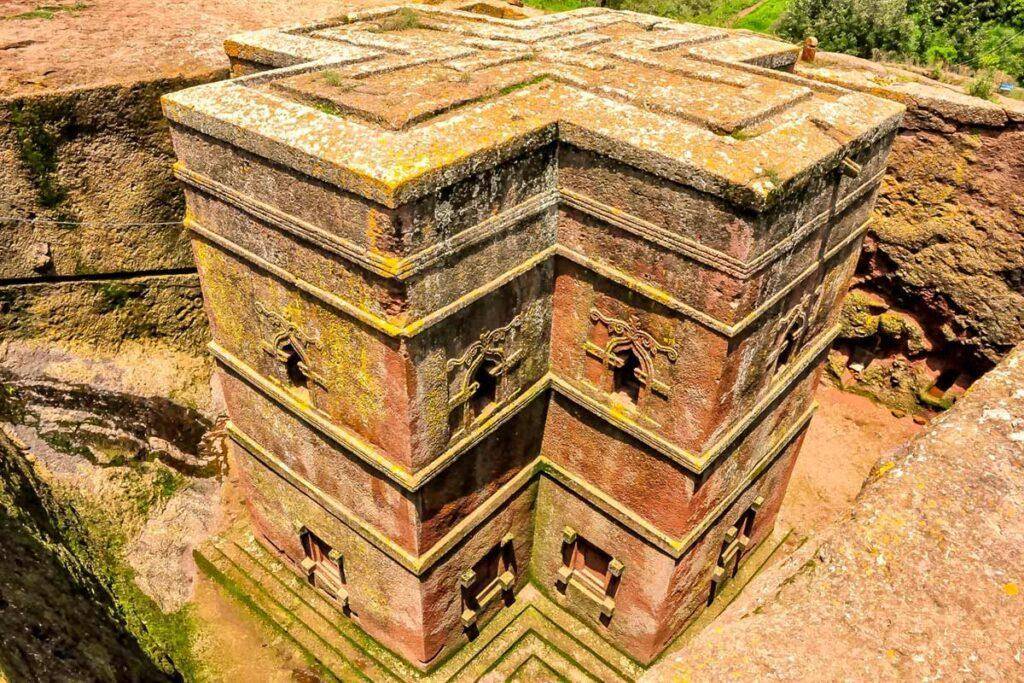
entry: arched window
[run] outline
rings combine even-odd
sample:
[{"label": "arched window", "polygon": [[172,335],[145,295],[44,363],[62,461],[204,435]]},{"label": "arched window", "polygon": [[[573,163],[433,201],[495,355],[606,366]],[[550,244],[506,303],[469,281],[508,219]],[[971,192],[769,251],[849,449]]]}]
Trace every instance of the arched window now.
[{"label": "arched window", "polygon": [[776,372],[782,372],[790,363],[794,354],[796,345],[794,330],[790,330],[784,337],[782,343],[782,347],[778,355],[776,366]]},{"label": "arched window", "polygon": [[627,350],[626,352],[617,356],[622,363],[613,370],[613,392],[635,405],[639,402],[641,389],[643,385],[637,373],[641,368],[640,360],[632,350]]},{"label": "arched window", "polygon": [[784,371],[791,363],[794,359],[799,349],[799,343],[804,331],[803,326],[804,318],[799,316],[790,322],[786,330],[779,343],[779,348],[776,358],[774,373],[778,374]]},{"label": "arched window", "polygon": [[516,315],[506,326],[483,332],[479,339],[468,346],[462,356],[449,359],[445,366],[449,373],[463,369],[450,377],[448,409],[448,434],[450,441],[459,439],[483,417],[492,412],[499,403],[507,398],[509,391],[505,385],[511,368],[515,367],[521,360],[524,354],[524,349],[513,350],[509,348],[516,332],[522,325],[521,316]]},{"label": "arched window", "polygon": [[286,341],[280,347],[280,355],[284,360],[285,375],[292,391],[308,402],[310,398],[310,383],[305,364],[301,355],[298,350],[292,342]]},{"label": "arched window", "polygon": [[496,371],[498,365],[489,359],[485,359],[479,363],[470,383],[475,383],[476,387],[468,403],[469,408],[472,412],[471,420],[475,419],[483,414],[493,405],[497,402],[498,379]]}]

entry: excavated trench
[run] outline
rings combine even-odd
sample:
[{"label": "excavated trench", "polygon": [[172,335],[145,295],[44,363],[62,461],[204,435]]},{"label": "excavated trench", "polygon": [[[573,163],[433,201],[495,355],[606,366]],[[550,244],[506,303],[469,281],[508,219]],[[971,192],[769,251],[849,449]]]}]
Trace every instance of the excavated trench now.
[{"label": "excavated trench", "polygon": [[[143,396],[35,373],[25,377],[0,366],[0,583],[0,673],[12,680],[170,680],[195,677],[186,649],[174,640],[190,626],[176,616],[190,591],[175,595],[172,586],[191,582],[189,572],[152,570],[172,547],[157,537],[162,526],[177,534],[179,519],[198,520],[203,501],[213,501],[228,468],[221,430],[199,411],[153,393]],[[6,102],[0,117],[0,158],[16,177],[6,182],[8,214],[91,220],[89,230],[52,229],[52,239],[37,225],[0,248],[7,266],[0,274],[0,340],[42,338],[58,346],[68,341],[109,349],[129,341],[172,340],[196,354],[207,337],[188,250],[174,229],[163,227],[180,215],[180,194],[170,172],[172,156],[156,98],[163,92],[224,75],[210,70],[191,78],[82,90],[62,98]],[[880,226],[871,232],[857,274],[860,293],[846,302],[844,333],[828,361],[835,383],[911,414],[926,406],[944,409],[1019,339],[1019,325],[1011,324],[1022,292],[1018,188],[1024,137],[1021,123],[998,130],[958,125],[938,133],[921,126],[903,131],[891,160],[894,178],[880,196]],[[825,388],[817,396],[822,405],[804,445],[781,518],[802,533],[809,533],[846,514],[872,464],[920,428],[863,398]],[[993,291],[1008,303],[993,310],[973,303],[990,299]],[[122,222],[117,241],[110,238],[108,219]],[[951,161],[957,176],[943,176]],[[230,31],[217,28],[217,43]],[[192,507],[176,504],[192,495]]]},{"label": "excavated trench", "polygon": [[226,453],[217,427],[199,412],[160,397],[137,396],[44,377],[24,378],[0,367],[0,550],[6,559],[0,566],[0,670],[11,680],[180,680],[186,668],[161,629],[170,631],[182,625],[160,619],[148,598],[125,588],[145,573],[126,559],[146,530],[148,521],[192,490],[214,490],[227,472]]},{"label": "excavated trench", "polygon": [[[46,680],[56,673],[61,680],[164,680],[197,678],[188,646],[177,650],[167,643],[171,630],[192,628],[184,622],[165,623],[155,611],[140,615],[135,596],[118,577],[125,564],[138,568],[127,576],[130,585],[145,583],[146,571],[125,558],[146,530],[164,525],[174,497],[190,487],[218,487],[229,473],[221,429],[198,411],[160,397],[138,395],[55,379],[42,373],[24,378],[0,367],[0,446],[4,452],[0,481],[0,549],[11,559],[0,568],[0,625],[3,641],[0,665],[12,680]],[[823,386],[818,397],[824,406],[807,437],[779,522],[801,538],[846,513],[867,473],[880,455],[921,428],[908,419],[900,420],[864,399]],[[126,532],[114,556],[101,550],[110,537],[96,527],[95,517],[107,515]],[[245,617],[230,616],[230,628],[241,628],[254,643],[267,645],[258,628]],[[285,655],[273,654],[262,670],[298,671]],[[96,502],[110,495],[109,484],[129,491],[128,505]],[[833,446],[837,439],[851,444],[840,459]],[[188,584],[188,576],[174,575],[171,581]],[[213,622],[211,629],[218,632],[225,625]]]}]

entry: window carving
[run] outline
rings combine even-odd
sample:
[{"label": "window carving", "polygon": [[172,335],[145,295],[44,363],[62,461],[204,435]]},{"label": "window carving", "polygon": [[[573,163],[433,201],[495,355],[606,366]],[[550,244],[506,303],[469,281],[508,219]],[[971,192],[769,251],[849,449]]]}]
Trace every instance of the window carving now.
[{"label": "window carving", "polygon": [[778,376],[791,366],[803,347],[811,319],[815,319],[822,304],[823,285],[819,284],[813,292],[805,293],[798,304],[783,319],[769,359],[770,376]]},{"label": "window carving", "polygon": [[319,347],[319,342],[301,330],[293,323],[283,316],[271,311],[257,301],[256,308],[268,331],[262,346],[265,352],[273,359],[277,379],[302,401],[311,404],[313,384],[326,389],[325,381],[311,368],[309,349]]},{"label": "window carving", "polygon": [[751,539],[757,514],[764,502],[763,497],[757,497],[750,506],[740,517],[736,524],[730,527],[724,536],[718,560],[712,574],[712,584],[708,604],[712,603],[731,579],[735,576],[742,561],[749,549]]},{"label": "window carving", "polygon": [[641,328],[638,318],[631,315],[627,321],[610,317],[595,308],[590,310],[590,318],[594,325],[602,325],[607,332],[607,338],[601,346],[589,340],[585,345],[586,352],[601,362],[611,373],[611,392],[630,404],[638,406],[647,394],[653,393],[667,399],[670,388],[656,377],[655,360],[660,354],[673,364],[678,358],[678,351],[674,348],[663,344]]},{"label": "window carving", "polygon": [[517,316],[505,326],[485,332],[466,351],[460,358],[448,360],[446,368],[449,373],[461,371],[461,375],[455,381],[456,390],[449,398],[449,433],[452,440],[460,437],[482,418],[491,413],[506,396],[505,380],[510,370],[521,360],[524,352],[520,349],[512,351],[510,347],[515,342],[515,336],[522,324],[522,316]]},{"label": "window carving", "polygon": [[571,585],[582,595],[599,606],[599,616],[605,623],[614,615],[615,605],[614,598],[625,567],[621,562],[593,543],[582,537],[571,527],[565,527],[563,531],[562,552],[562,564],[558,571],[556,584],[561,593],[567,593]]},{"label": "window carving", "polygon": [[346,611],[349,607],[349,599],[347,590],[342,556],[322,539],[308,529],[303,529],[300,537],[305,556],[301,563],[301,567],[306,575],[308,582],[341,606]]},{"label": "window carving", "polygon": [[463,608],[461,618],[464,628],[471,632],[475,631],[479,617],[487,607],[500,598],[505,600],[506,604],[512,600],[511,592],[515,585],[516,573],[513,539],[513,534],[506,534],[499,543],[490,549],[471,569],[467,569],[460,577],[460,586]]},{"label": "window carving", "polygon": [[784,327],[782,335],[776,345],[774,364],[774,374],[780,374],[788,368],[795,357],[803,337],[805,322],[802,314],[796,316]]}]

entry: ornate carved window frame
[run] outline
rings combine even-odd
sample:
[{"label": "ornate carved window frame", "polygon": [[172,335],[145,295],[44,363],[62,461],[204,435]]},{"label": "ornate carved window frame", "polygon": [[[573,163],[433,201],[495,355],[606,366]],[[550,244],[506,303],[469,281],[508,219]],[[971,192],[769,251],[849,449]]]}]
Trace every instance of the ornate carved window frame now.
[{"label": "ornate carved window frame", "polygon": [[[667,399],[670,392],[669,386],[658,379],[654,361],[660,353],[671,363],[675,363],[678,358],[678,351],[673,347],[661,343],[641,327],[639,319],[634,315],[630,315],[627,321],[606,315],[596,308],[591,308],[589,315],[591,323],[604,325],[608,331],[608,338],[603,348],[589,340],[584,344],[584,349],[587,354],[601,361],[607,369],[616,369],[622,367],[624,363],[621,354],[625,352],[634,354],[640,364],[634,373],[637,380],[649,393],[653,393]],[[641,394],[636,403],[638,408],[645,397]]]},{"label": "ornate carved window frame", "polygon": [[[817,315],[822,304],[823,284],[819,283],[813,291],[804,293],[799,302],[791,311],[781,318],[771,351],[767,367],[771,369],[768,376],[774,378],[782,374],[792,363],[799,354],[806,341],[810,323]],[[786,359],[782,358],[788,346],[789,352]],[[787,346],[787,338],[791,340]],[[782,364],[779,360],[786,360]]]},{"label": "ornate carved window frame", "polygon": [[581,544],[586,543],[601,551],[598,546],[580,537],[574,527],[567,526],[563,528],[562,547],[562,564],[557,571],[556,586],[562,594],[567,594],[571,586],[581,595],[598,606],[600,619],[606,622],[613,616],[615,609],[615,596],[625,568],[624,564],[614,556],[610,556],[605,584],[601,593],[597,591],[591,579],[577,576],[577,554],[582,551]]},{"label": "ornate carved window frame", "polygon": [[[275,379],[284,386],[292,386],[291,378],[288,376],[287,365],[291,357],[288,348],[292,349],[298,357],[298,367],[310,383],[314,383],[324,390],[328,389],[326,380],[313,369],[310,359],[309,348],[319,348],[319,340],[302,331],[297,325],[282,315],[270,310],[260,302],[256,302],[255,308],[268,331],[264,336],[261,347],[274,361]],[[309,390],[309,398],[312,403],[313,392]]]},{"label": "ornate carved window frame", "polygon": [[493,364],[488,371],[497,383],[495,405],[507,399],[508,390],[505,380],[511,369],[522,360],[524,353],[521,348],[513,351],[509,348],[514,341],[516,332],[522,327],[522,315],[517,315],[506,325],[483,333],[459,358],[448,359],[445,370],[449,373],[463,368],[462,376],[456,383],[457,391],[450,395],[448,403],[450,434],[450,439],[454,441],[466,432],[489,411],[477,415],[468,405],[480,386],[474,379],[482,363],[488,362]]},{"label": "ornate carved window frame", "polygon": [[735,525],[729,527],[724,536],[718,559],[712,573],[712,583],[708,601],[708,605],[712,603],[738,571],[739,567],[749,548],[757,514],[764,503],[764,497],[758,496],[740,517]]},{"label": "ornate carved window frame", "polygon": [[466,569],[460,576],[459,583],[463,607],[461,618],[463,626],[466,630],[474,629],[481,614],[498,599],[507,596],[514,587],[516,579],[516,570],[514,558],[514,536],[510,532],[501,539],[496,548],[492,548],[488,553],[497,551],[499,565],[494,579],[477,590],[472,590],[477,580],[477,572],[472,568]]},{"label": "ornate carved window frame", "polygon": [[[316,533],[304,525],[299,527],[300,542],[306,555],[300,563],[301,570],[310,584],[338,603],[342,610],[347,612],[350,608],[343,556],[336,548],[330,546]],[[321,545],[330,548],[323,557],[318,557],[318,551],[322,551]]]}]

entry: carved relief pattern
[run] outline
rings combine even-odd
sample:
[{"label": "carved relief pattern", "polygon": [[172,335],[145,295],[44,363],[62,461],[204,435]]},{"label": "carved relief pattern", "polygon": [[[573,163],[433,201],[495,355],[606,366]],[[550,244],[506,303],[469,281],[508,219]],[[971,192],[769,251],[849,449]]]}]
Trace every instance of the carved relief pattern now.
[{"label": "carved relief pattern", "polygon": [[284,367],[290,358],[289,348],[299,355],[299,368],[305,376],[323,388],[327,388],[325,380],[312,369],[309,358],[309,349],[320,347],[319,339],[311,336],[286,317],[269,309],[260,302],[255,302],[255,308],[267,332],[261,345],[264,351],[276,361],[279,367]]},{"label": "carved relief pattern", "polygon": [[619,354],[628,349],[638,358],[640,367],[636,374],[637,379],[644,385],[663,396],[667,396],[669,387],[655,378],[655,359],[660,353],[673,363],[678,359],[678,351],[674,348],[660,343],[652,335],[641,328],[639,320],[636,316],[630,315],[628,321],[606,316],[594,307],[590,311],[591,322],[605,325],[608,330],[608,340],[602,348],[588,341],[586,348],[588,353],[600,359],[607,367],[620,367],[623,362]]},{"label": "carved relief pattern", "polygon": [[822,286],[818,285],[813,292],[805,293],[798,304],[781,320],[771,353],[769,366],[774,374],[782,371],[791,364],[792,359],[797,355],[807,334],[810,322],[816,316],[822,304]]},{"label": "carved relief pattern", "polygon": [[474,378],[482,362],[489,361],[493,364],[488,370],[492,377],[499,380],[499,393],[503,385],[500,381],[514,365],[520,361],[523,355],[522,348],[511,352],[510,348],[517,332],[522,327],[522,315],[517,315],[505,326],[482,333],[477,341],[470,345],[461,357],[447,360],[446,368],[449,373],[460,368],[465,368],[462,378],[457,384],[459,390],[449,398],[449,411],[461,411],[458,427],[452,430],[454,436],[462,431],[475,416],[469,414],[466,404],[478,389]]}]

